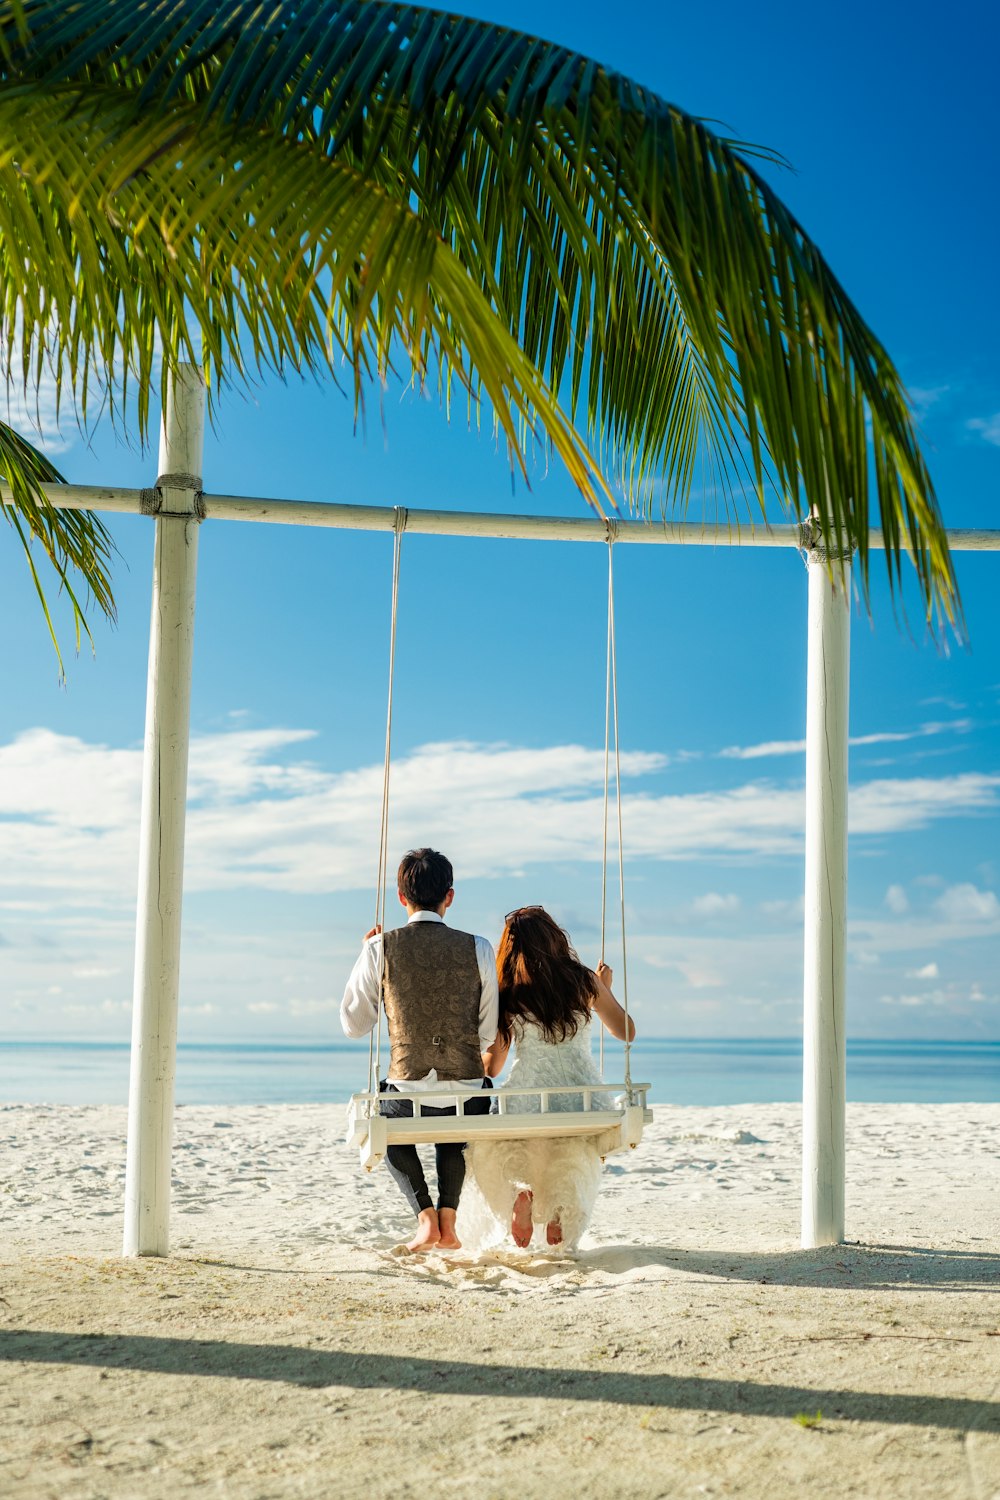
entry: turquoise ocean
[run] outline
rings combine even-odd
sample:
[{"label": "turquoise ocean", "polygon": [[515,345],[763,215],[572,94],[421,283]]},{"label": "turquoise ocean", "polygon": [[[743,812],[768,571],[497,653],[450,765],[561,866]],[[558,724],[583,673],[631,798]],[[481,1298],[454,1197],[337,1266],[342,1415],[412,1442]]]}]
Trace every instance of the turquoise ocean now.
[{"label": "turquoise ocean", "polygon": [[[178,1103],[219,1105],[342,1102],[367,1084],[368,1044],[336,1042],[324,1045],[282,1044],[180,1044],[175,1093]],[[688,1105],[794,1102],[801,1098],[801,1041],[797,1039],[720,1040],[683,1038],[646,1040],[632,1049],[632,1078],[652,1085],[652,1102]],[[848,1042],[847,1099],[859,1102],[1000,1102],[1000,1042],[861,1040]],[[0,1041],[0,1103],[126,1104],[130,1054],[127,1044]],[[620,1043],[607,1048],[604,1076],[611,1082],[621,1081],[623,1069]]]}]

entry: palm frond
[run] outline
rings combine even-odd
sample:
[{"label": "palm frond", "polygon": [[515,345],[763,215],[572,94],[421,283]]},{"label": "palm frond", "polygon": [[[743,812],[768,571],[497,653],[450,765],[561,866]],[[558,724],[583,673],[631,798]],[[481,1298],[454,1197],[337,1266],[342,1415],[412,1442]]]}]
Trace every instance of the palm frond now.
[{"label": "palm frond", "polygon": [[32,554],[31,543],[37,540],[58,577],[73,611],[76,650],[84,633],[92,643],[92,637],[83,606],[73,586],[73,577],[80,574],[99,609],[112,620],[115,612],[110,580],[110,564],[115,545],[100,519],[88,512],[63,511],[52,506],[41,489],[42,484],[63,483],[63,477],[51,462],[13,428],[0,421],[0,479],[9,488],[0,490],[0,514],[9,522],[21,542],[58,661],[60,676],[64,676],[64,665],[46,594]]},{"label": "palm frond", "polygon": [[226,132],[206,131],[194,106],[182,103],[166,115],[136,120],[119,90],[62,86],[48,92],[0,90],[0,140],[10,140],[16,123],[27,144],[0,149],[0,294],[4,324],[21,332],[22,378],[29,384],[38,349],[46,349],[59,386],[68,376],[85,415],[96,360],[114,373],[117,389],[101,389],[101,398],[126,399],[133,381],[139,393],[141,421],[157,361],[197,360],[197,332],[208,377],[217,389],[235,367],[327,362],[344,353],[357,371],[387,372],[394,344],[406,348],[413,373],[422,380],[433,356],[451,376],[488,397],[514,451],[519,453],[524,427],[539,421],[590,501],[598,503],[602,485],[586,451],[538,372],[497,314],[488,307],[467,268],[429,223],[349,163],[331,159],[306,143],[262,134],[235,144]]},{"label": "palm frond", "polygon": [[[801,518],[815,510],[826,532],[857,547],[862,580],[867,585],[869,527],[881,522],[891,585],[898,590],[903,551],[911,555],[928,615],[958,619],[959,603],[941,518],[897,371],[811,240],[761,174],[758,148],[742,148],[639,85],[567,49],[490,24],[382,0],[305,0],[262,7],[254,0],[23,1],[30,42],[21,42],[10,2],[0,4],[0,96],[67,87],[94,96],[93,116],[123,104],[135,124],[197,114],[199,135],[233,170],[264,140],[298,148],[293,177],[263,179],[242,198],[246,235],[212,192],[201,206],[190,141],[135,166],[153,223],[158,162],[173,161],[195,239],[222,281],[231,248],[220,225],[258,266],[268,259],[252,230],[267,219],[267,194],[279,189],[291,224],[307,221],[305,262],[294,261],[293,277],[315,274],[307,316],[316,316],[327,291],[328,333],[368,355],[384,366],[393,337],[403,337],[418,372],[445,331],[455,337],[445,356],[496,404],[499,372],[480,369],[501,346],[474,347],[468,322],[452,327],[448,297],[462,303],[470,286],[553,391],[563,391],[610,471],[644,509],[662,481],[683,506],[700,458],[707,454],[725,494],[739,496],[744,472],[762,510],[772,485],[786,510]],[[416,225],[395,221],[386,242],[355,236],[336,249],[340,225],[301,205],[318,158],[352,171],[439,238],[450,253],[429,259]],[[317,343],[292,320],[277,282],[262,313],[257,288],[240,282],[243,313],[254,326],[252,357],[316,359]],[[535,390],[521,405],[509,394],[511,420],[554,419],[554,401]],[[140,299],[149,319],[183,323],[183,295],[163,311]],[[402,256],[424,255],[418,279],[402,271]],[[390,318],[387,305],[406,281],[409,290]],[[500,382],[500,421],[509,430]]]}]

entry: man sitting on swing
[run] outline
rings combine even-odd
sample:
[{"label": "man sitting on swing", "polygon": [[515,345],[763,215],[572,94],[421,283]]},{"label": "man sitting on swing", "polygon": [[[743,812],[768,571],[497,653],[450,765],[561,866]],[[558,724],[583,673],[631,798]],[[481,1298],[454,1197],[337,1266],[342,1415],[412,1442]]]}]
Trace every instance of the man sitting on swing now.
[{"label": "man sitting on swing", "polygon": [[[451,1087],[490,1089],[481,1056],[496,1040],[498,1025],[498,991],[494,951],[486,939],[445,926],[444,917],[454,898],[452,865],[440,852],[422,847],[403,856],[397,875],[398,897],[407,912],[407,924],[383,934],[379,924],[370,931],[348,981],[341,1006],[341,1028],[352,1039],[368,1034],[378,1025],[380,989],[387,1017],[391,1056],[386,1080],[378,1088],[401,1095],[400,1099],[381,1102],[382,1114],[412,1118],[412,1101],[404,1096]],[[407,1247],[412,1251],[461,1248],[455,1230],[456,1213],[465,1175],[464,1143],[438,1143],[435,1147],[438,1194],[435,1208],[415,1145],[389,1146],[385,1163],[418,1218],[417,1234]],[[489,1114],[490,1099],[467,1099],[463,1114]],[[455,1115],[455,1107],[426,1107],[423,1116]]]}]

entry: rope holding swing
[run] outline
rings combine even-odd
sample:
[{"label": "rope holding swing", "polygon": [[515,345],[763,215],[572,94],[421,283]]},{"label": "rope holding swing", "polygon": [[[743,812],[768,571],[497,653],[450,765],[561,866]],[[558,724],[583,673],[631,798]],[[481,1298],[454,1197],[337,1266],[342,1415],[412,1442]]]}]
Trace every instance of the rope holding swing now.
[{"label": "rope holding swing", "polygon": [[369,1035],[369,1091],[375,1093],[378,1089],[380,1068],[381,1032],[381,999],[384,979],[385,953],[384,943],[388,850],[389,800],[394,674],[402,534],[407,525],[408,508],[396,506],[394,510],[389,659],[386,727],[375,912],[375,925],[381,928],[379,975],[379,1011],[373,1031]]},{"label": "rope holding swing", "polygon": [[[618,522],[607,517],[608,581],[604,781],[602,868],[601,963],[605,961],[607,914],[608,838],[609,811],[611,731],[613,726],[618,849],[620,923],[622,951],[622,1006],[625,1016],[625,1031],[624,1058],[627,1101],[632,1103],[632,1084],[630,1066],[629,1022],[622,807],[616,650],[613,549],[617,538]],[[604,1026],[600,1030],[600,1072],[604,1074]]]}]

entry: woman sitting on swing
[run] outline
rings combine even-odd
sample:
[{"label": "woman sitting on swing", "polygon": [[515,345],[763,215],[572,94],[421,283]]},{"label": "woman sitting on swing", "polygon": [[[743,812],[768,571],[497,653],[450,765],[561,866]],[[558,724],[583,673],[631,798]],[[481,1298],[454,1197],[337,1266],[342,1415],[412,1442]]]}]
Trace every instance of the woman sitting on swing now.
[{"label": "woman sitting on swing", "polygon": [[[615,1038],[632,1040],[636,1029],[611,992],[612,969],[601,962],[594,973],[580,962],[565,933],[541,906],[529,906],[509,913],[497,950],[499,993],[499,1028],[496,1040],[483,1057],[489,1077],[499,1075],[512,1047],[515,1059],[505,1088],[540,1088],[603,1082],[591,1055],[591,1017],[594,1013]],[[495,1241],[508,1225],[516,1246],[528,1246],[535,1225],[544,1225],[547,1244],[575,1248],[591,1217],[599,1185],[602,1135],[472,1142],[465,1153],[470,1177],[462,1204],[463,1212],[485,1206],[492,1222],[482,1226],[481,1241]],[[551,1112],[583,1109],[582,1094],[553,1094],[548,1102]],[[511,1097],[506,1113],[539,1112],[539,1099]]]}]

